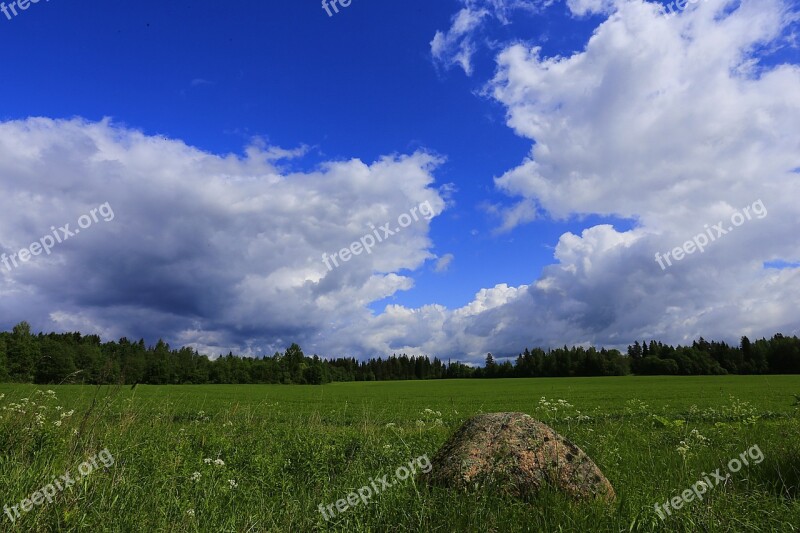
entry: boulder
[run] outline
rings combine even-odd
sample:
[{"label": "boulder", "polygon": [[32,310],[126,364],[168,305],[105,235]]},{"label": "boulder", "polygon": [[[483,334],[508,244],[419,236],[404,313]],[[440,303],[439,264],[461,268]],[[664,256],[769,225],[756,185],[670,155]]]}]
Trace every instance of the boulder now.
[{"label": "boulder", "polygon": [[429,484],[466,491],[488,487],[518,498],[527,499],[546,486],[563,492],[575,499],[585,500],[597,498],[611,502],[616,496],[613,487],[595,463],[579,448],[546,425],[524,413],[482,413],[466,421],[438,452],[432,462],[432,469],[424,477]]}]

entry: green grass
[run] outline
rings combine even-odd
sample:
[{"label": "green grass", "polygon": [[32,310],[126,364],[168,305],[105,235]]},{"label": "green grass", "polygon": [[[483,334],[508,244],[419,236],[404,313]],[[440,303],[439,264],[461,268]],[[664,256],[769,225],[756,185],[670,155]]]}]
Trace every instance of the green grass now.
[{"label": "green grass", "polygon": [[[140,386],[136,388],[0,385],[0,478],[0,506],[16,504],[67,471],[75,474],[80,463],[106,447],[116,460],[113,466],[96,470],[50,502],[35,508],[13,524],[5,515],[0,516],[1,531],[693,531],[796,531],[800,526],[798,491],[800,472],[800,421],[793,394],[800,394],[800,376],[603,378],[355,383],[321,386]],[[545,422],[589,453],[611,481],[619,497],[615,504],[575,503],[548,491],[529,503],[505,499],[489,493],[465,494],[428,488],[409,479],[326,523],[316,506],[330,504],[363,486],[424,454],[431,458],[451,433],[471,414],[496,411],[521,411]],[[690,502],[662,523],[652,506],[675,496],[718,467],[725,473],[728,461],[757,444],[766,458],[732,475],[730,482],[710,490],[703,501]],[[60,412],[75,410],[57,426]],[[224,466],[205,463],[204,459],[222,459]],[[55,390],[56,399],[34,391]],[[34,411],[43,414],[42,425],[36,422]],[[27,406],[11,408],[28,397]]]}]

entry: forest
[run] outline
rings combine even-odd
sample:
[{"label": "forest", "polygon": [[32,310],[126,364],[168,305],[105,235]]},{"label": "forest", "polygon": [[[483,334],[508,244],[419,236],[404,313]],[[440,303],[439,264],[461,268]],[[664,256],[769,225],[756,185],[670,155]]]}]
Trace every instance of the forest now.
[{"label": "forest", "polygon": [[321,384],[331,382],[487,378],[566,377],[649,375],[800,374],[800,339],[779,334],[752,342],[744,335],[738,346],[700,339],[687,346],[669,346],[656,341],[632,343],[624,354],[615,349],[574,347],[552,349],[526,348],[516,357],[499,358],[488,353],[482,367],[436,357],[396,355],[360,361],[353,357],[323,358],[317,355],[306,356],[297,344],[292,344],[284,352],[262,357],[243,357],[232,354],[212,359],[188,347],[173,349],[160,339],[154,346],[147,346],[144,340],[132,341],[124,337],[118,341],[102,342],[99,336],[77,333],[32,333],[29,323],[21,322],[10,331],[0,333],[0,382],[51,384]]}]

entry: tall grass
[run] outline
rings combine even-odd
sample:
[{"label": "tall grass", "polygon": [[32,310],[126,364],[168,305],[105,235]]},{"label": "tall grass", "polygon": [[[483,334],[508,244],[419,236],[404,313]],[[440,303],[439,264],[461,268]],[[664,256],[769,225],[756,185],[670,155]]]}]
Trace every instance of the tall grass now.
[{"label": "tall grass", "polygon": [[[795,531],[800,523],[800,506],[797,499],[800,474],[800,419],[792,395],[800,391],[800,376],[762,377],[536,379],[524,380],[354,383],[318,387],[232,386],[45,387],[0,385],[0,505],[14,505],[106,447],[114,455],[114,466],[97,469],[48,503],[37,506],[14,522],[0,515],[1,531],[604,531]],[[421,455],[430,456],[469,415],[494,411],[523,411],[547,423],[588,452],[614,485],[619,500],[613,505],[571,502],[558,493],[545,492],[529,503],[506,499],[487,493],[462,494],[428,487],[409,479],[326,522],[317,506],[330,504]],[[763,463],[746,467],[698,501],[690,502],[662,523],[653,506],[683,492],[705,473],[721,467],[755,444],[765,456]]]}]

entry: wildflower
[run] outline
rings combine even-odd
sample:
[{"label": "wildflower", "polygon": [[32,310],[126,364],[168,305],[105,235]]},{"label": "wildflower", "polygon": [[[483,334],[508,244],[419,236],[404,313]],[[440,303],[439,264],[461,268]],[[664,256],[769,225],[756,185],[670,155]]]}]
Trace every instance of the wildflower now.
[{"label": "wildflower", "polygon": [[385,424],[386,429],[387,428],[391,428],[395,427],[396,424],[392,422]]},{"label": "wildflower", "polygon": [[189,517],[195,517],[195,510],[193,509],[188,509],[186,513]]},{"label": "wildflower", "polygon": [[708,440],[705,436],[701,435],[697,429],[693,429],[690,434],[693,439],[695,440],[700,444],[706,444]]},{"label": "wildflower", "polygon": [[225,465],[224,461],[220,459],[216,459],[215,461],[214,459],[214,465],[220,467],[225,466]]},{"label": "wildflower", "polygon": [[678,451],[684,459],[685,459],[688,454],[690,450],[690,445],[685,442],[687,441],[680,441],[680,445],[676,447],[676,451]]},{"label": "wildflower", "polygon": [[70,410],[70,411],[63,413],[62,412],[60,416],[63,420],[63,418],[67,418],[71,417],[74,413],[75,412],[74,410]]},{"label": "wildflower", "polygon": [[199,472],[194,472],[191,476],[190,478],[191,480],[196,482],[200,480],[202,476],[203,475]]},{"label": "wildflower", "polygon": [[425,422],[421,420],[417,420],[416,423],[417,427],[423,427],[425,426]]},{"label": "wildflower", "polygon": [[62,425],[62,421],[60,420],[58,420],[54,422],[54,424],[56,427],[60,427]]},{"label": "wildflower", "polygon": [[204,463],[208,465],[209,464],[211,464],[212,460],[213,459],[207,458],[205,458],[204,461]]},{"label": "wildflower", "polygon": [[230,489],[232,490],[238,487],[237,481],[233,479],[229,479],[228,481],[230,485]]}]

